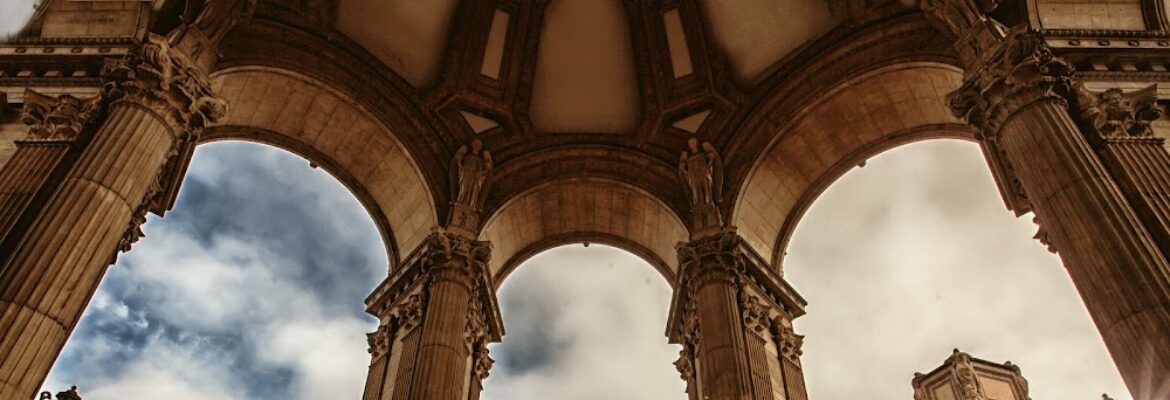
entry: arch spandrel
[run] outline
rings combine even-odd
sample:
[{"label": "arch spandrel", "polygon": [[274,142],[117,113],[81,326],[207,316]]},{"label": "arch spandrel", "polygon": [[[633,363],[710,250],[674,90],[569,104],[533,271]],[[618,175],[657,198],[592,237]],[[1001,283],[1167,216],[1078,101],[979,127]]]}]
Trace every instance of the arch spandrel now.
[{"label": "arch spandrel", "polygon": [[491,268],[497,283],[524,260],[540,252],[560,245],[584,242],[601,243],[624,249],[640,256],[659,269],[672,284],[677,262],[676,243],[687,240],[687,228],[674,212],[655,197],[639,189],[612,181],[591,179],[569,179],[538,186],[513,198],[491,216],[482,229],[479,239],[490,241],[493,246]]},{"label": "arch spandrel", "polygon": [[225,69],[213,75],[213,86],[229,105],[229,113],[222,123],[210,130],[205,140],[241,139],[261,141],[276,145],[310,158],[323,165],[357,193],[375,217],[385,219],[377,222],[385,237],[398,252],[391,258],[399,258],[417,246],[437,223],[434,201],[418,167],[390,128],[383,125],[354,100],[316,80],[287,70],[256,66]]},{"label": "arch spandrel", "polygon": [[819,193],[846,171],[871,156],[898,145],[927,138],[971,138],[971,130],[952,115],[946,103],[948,94],[962,85],[962,71],[951,66],[934,63],[904,63],[872,70],[841,83],[805,108],[788,124],[780,128],[773,142],[757,161],[737,197],[732,219],[747,242],[761,254],[772,258],[774,265],[779,265],[789,236],[796,222]]}]

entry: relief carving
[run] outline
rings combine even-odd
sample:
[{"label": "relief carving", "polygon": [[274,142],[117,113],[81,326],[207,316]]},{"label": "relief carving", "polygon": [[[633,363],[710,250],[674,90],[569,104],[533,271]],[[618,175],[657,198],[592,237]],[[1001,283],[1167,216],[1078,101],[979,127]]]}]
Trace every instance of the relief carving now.
[{"label": "relief carving", "polygon": [[760,301],[759,297],[748,294],[741,290],[740,303],[741,311],[745,330],[766,338],[771,327],[770,311],[771,307]]},{"label": "relief carving", "polygon": [[696,232],[705,233],[723,227],[722,218],[718,208],[718,203],[722,197],[723,175],[723,165],[721,157],[713,146],[708,142],[699,142],[697,138],[690,138],[688,142],[688,148],[681,153],[678,168],[679,178],[687,194],[691,208],[692,220],[691,229]]},{"label": "relief carving", "polygon": [[778,328],[774,337],[781,355],[787,360],[795,364],[800,365],[800,358],[803,353],[802,349],[804,336],[796,334],[791,326],[785,323],[777,324]]},{"label": "relief carving", "polygon": [[392,318],[396,321],[398,329],[408,333],[421,324],[423,319],[423,309],[424,303],[422,295],[418,294],[410,295],[404,302],[397,305],[391,312]]},{"label": "relief carving", "polygon": [[41,94],[31,89],[26,89],[24,94],[25,102],[21,121],[30,126],[28,139],[35,140],[49,140],[72,141],[76,140],[82,132],[91,127],[96,123],[101,112],[101,96],[96,96],[83,100],[67,94],[54,97]]}]

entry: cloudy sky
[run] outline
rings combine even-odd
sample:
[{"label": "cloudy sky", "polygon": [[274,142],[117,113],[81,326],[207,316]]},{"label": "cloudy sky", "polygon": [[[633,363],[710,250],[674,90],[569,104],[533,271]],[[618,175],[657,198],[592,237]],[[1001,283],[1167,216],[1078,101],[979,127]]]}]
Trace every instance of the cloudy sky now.
[{"label": "cloudy sky", "polygon": [[[361,300],[386,273],[387,258],[369,215],[338,181],[295,155],[256,143],[224,142],[199,147],[175,209],[164,219],[153,218],[144,226],[147,236],[110,271],[45,386],[52,391],[77,383],[88,400],[289,398],[294,399],[359,399],[367,363],[364,336],[376,323],[362,313]],[[1030,238],[1035,228],[1027,219],[1015,219],[1003,208],[976,145],[950,140],[909,145],[878,156],[831,187],[800,223],[787,262],[787,277],[813,303],[796,327],[807,336],[804,358],[813,399],[909,399],[911,374],[935,367],[957,346],[983,358],[1021,364],[1037,399],[1095,399],[1105,391],[1122,400],[1125,390],[1059,261]],[[670,297],[669,285],[644,261],[612,247],[573,245],[550,250],[530,260],[505,282],[499,294],[508,335],[491,349],[498,361],[486,383],[484,399],[685,399],[672,364],[678,348],[665,343],[663,328]]]},{"label": "cloudy sky", "polygon": [[[340,182],[293,154],[258,144],[227,142],[199,147],[175,208],[164,220],[152,217],[144,227],[147,237],[111,268],[44,387],[56,391],[78,384],[87,400],[170,399],[359,399],[368,360],[364,335],[376,325],[362,310],[361,300],[386,275],[387,257],[371,218]],[[799,225],[785,265],[788,280],[810,300],[809,314],[797,321],[797,330],[806,335],[804,360],[811,397],[816,400],[909,399],[912,373],[933,369],[957,346],[981,358],[1019,363],[1030,382],[1033,399],[1097,399],[1104,391],[1121,400],[1129,397],[1059,260],[1030,238],[1036,229],[1027,218],[1014,219],[1001,203],[976,145],[941,140],[906,146],[871,159],[866,167],[850,172],[822,196]],[[499,295],[508,335],[491,349],[497,362],[487,383],[483,399],[685,399],[673,365],[678,350],[662,337],[671,289],[645,261],[612,247],[572,245],[551,250],[531,259],[505,282]],[[0,37],[27,17],[31,0],[0,0]]]}]

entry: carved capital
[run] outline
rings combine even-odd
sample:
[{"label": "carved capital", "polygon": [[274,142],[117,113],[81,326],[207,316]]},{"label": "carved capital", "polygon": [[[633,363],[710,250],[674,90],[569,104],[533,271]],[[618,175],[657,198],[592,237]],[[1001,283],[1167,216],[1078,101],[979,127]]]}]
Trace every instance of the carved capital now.
[{"label": "carved capital", "polygon": [[491,247],[490,242],[474,240],[438,228],[426,239],[424,251],[420,260],[423,264],[423,270],[430,274],[431,279],[454,281],[466,285],[469,290],[473,290],[483,282],[488,271],[488,263],[490,259]]},{"label": "carved capital", "polygon": [[742,240],[734,230],[726,230],[719,233],[685,243],[680,243],[677,247],[680,265],[680,271],[690,285],[685,285],[692,290],[714,281],[718,280],[734,282],[735,278],[741,273],[744,267],[740,247]]},{"label": "carved capital", "polygon": [[409,296],[402,302],[396,305],[391,311],[391,317],[397,326],[397,330],[408,333],[422,324],[424,309],[424,297],[420,294],[414,294]]},{"label": "carved capital", "polygon": [[29,135],[25,140],[46,141],[74,141],[86,130],[96,125],[102,108],[101,95],[82,100],[71,95],[65,94],[55,97],[44,95],[31,89],[26,89],[24,94],[25,102],[22,114],[22,121],[30,126]]},{"label": "carved capital", "polygon": [[368,351],[371,355],[372,359],[376,360],[386,355],[390,348],[390,344],[394,335],[389,324],[381,324],[375,332],[367,333]]},{"label": "carved capital", "polygon": [[1154,136],[1151,123],[1161,117],[1163,112],[1157,104],[1157,84],[1139,90],[1127,93],[1117,88],[1109,89],[1103,92],[1093,92],[1081,85],[1076,86],[1077,106],[1074,114],[1079,121],[1083,131],[1094,136],[1098,140],[1104,140],[1120,138],[1146,138]]},{"label": "carved capital", "polygon": [[1040,35],[1021,29],[1012,30],[1002,42],[997,44],[980,64],[971,68],[963,85],[949,96],[950,107],[954,115],[981,129],[981,134],[985,140],[994,140],[1002,124],[1017,111],[1026,106],[1044,100],[1058,101],[1066,106],[1073,97],[1072,76],[1076,69],[1063,59],[1056,57]]},{"label": "carved capital", "polygon": [[473,372],[476,378],[481,381],[487,378],[490,374],[490,370],[494,363],[494,359],[490,358],[486,340],[477,346],[473,356]]},{"label": "carved capital", "polygon": [[800,358],[803,353],[802,349],[804,336],[796,334],[791,326],[787,324],[779,324],[778,328],[775,335],[775,340],[781,355],[787,360],[795,364],[800,365]]},{"label": "carved capital", "polygon": [[124,58],[107,60],[102,70],[103,95],[110,104],[131,103],[151,111],[168,122],[178,140],[194,140],[203,128],[223,118],[227,110],[226,103],[214,96],[203,71],[193,66],[182,53],[171,51],[170,44],[160,36],[151,34],[137,50]]},{"label": "carved capital", "polygon": [[762,301],[757,296],[751,295],[741,291],[740,302],[741,312],[745,331],[763,337],[767,337],[772,326],[771,313],[771,306]]}]

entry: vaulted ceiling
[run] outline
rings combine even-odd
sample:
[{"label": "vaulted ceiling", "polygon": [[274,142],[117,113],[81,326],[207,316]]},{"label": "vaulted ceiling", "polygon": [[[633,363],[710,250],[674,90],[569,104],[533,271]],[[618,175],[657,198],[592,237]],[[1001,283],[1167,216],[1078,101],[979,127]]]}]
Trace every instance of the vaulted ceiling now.
[{"label": "vaulted ceiling", "polygon": [[728,162],[724,208],[730,208],[736,191],[775,134],[778,119],[797,114],[802,105],[852,75],[890,63],[918,60],[950,62],[949,46],[914,9],[897,0],[462,0],[260,0],[253,23],[238,30],[225,42],[220,68],[257,64],[292,70],[336,86],[392,129],[421,170],[441,216],[448,204],[447,170],[454,151],[474,138],[481,139],[496,159],[495,180],[485,207],[487,216],[536,185],[583,178],[619,182],[654,197],[680,217],[688,211],[676,178],[677,159],[690,136],[714,143]]}]

